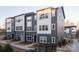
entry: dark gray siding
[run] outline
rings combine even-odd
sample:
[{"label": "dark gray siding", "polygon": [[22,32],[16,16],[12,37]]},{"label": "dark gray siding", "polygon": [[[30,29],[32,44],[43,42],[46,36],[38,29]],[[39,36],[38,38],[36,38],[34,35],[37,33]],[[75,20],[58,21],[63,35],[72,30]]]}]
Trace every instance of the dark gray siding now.
[{"label": "dark gray siding", "polygon": [[61,7],[57,9],[57,35],[58,41],[62,41],[60,40],[64,39],[64,18],[62,8]]}]

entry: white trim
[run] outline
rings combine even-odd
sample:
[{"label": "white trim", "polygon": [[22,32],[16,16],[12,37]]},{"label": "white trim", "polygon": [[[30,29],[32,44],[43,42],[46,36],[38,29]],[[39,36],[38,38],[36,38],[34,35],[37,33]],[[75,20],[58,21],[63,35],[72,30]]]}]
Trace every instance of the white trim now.
[{"label": "white trim", "polygon": [[56,38],[55,37],[51,37],[51,43],[55,43],[56,41],[55,42]]},{"label": "white trim", "polygon": [[[55,23],[52,23],[51,28],[51,30],[55,30],[56,26],[55,27]],[[53,26],[54,26],[54,27],[53,28]]]},{"label": "white trim", "polygon": [[45,36],[40,36],[40,43],[47,43],[47,37]]}]

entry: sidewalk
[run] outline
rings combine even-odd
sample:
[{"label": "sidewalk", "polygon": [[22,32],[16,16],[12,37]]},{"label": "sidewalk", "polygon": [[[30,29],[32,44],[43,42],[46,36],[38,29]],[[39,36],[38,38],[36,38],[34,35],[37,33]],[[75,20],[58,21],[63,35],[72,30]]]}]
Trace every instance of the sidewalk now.
[{"label": "sidewalk", "polygon": [[12,47],[14,47],[25,50],[25,51],[28,50],[34,50],[34,48],[30,47],[35,44],[37,43],[33,43],[28,45],[17,44],[15,44],[20,42],[21,41],[15,42],[10,42],[10,40],[0,40],[0,44],[5,44],[9,43]]}]

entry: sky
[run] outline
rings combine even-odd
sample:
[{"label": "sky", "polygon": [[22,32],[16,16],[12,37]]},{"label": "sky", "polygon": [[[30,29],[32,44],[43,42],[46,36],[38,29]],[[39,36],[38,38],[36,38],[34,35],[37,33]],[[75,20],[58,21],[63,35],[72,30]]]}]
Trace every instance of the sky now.
[{"label": "sky", "polygon": [[[2,26],[2,25],[5,20],[5,18],[10,17],[24,13],[32,12],[36,12],[36,10],[38,10],[42,8],[49,7],[47,6],[0,6],[0,26]],[[79,21],[79,6],[64,6],[64,10],[66,19],[70,21],[71,22],[72,22],[77,25]]]}]

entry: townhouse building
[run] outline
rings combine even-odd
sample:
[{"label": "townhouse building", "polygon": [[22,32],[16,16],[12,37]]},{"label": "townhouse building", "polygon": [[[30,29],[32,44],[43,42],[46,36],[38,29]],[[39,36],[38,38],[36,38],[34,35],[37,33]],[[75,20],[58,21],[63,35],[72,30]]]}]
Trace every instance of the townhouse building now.
[{"label": "townhouse building", "polygon": [[6,35],[7,39],[14,39],[14,17],[9,17],[5,19],[5,23]]},{"label": "townhouse building", "polygon": [[[63,40],[64,36],[64,20],[65,16],[63,7],[59,7],[55,8],[49,7],[50,8],[46,8],[38,10],[37,11],[36,13],[32,12],[18,15],[10,18],[7,18],[6,23],[6,30],[7,36],[8,38],[11,34],[13,36],[14,40],[18,40],[26,42],[27,41],[34,42],[42,44],[55,44],[60,41]],[[9,25],[8,23],[9,20]]]},{"label": "townhouse building", "polygon": [[15,22],[14,28],[15,37],[14,35],[15,39],[15,40],[19,40],[20,42],[20,40],[24,41],[25,37],[25,14],[19,14],[21,15],[14,16],[14,21],[15,19],[14,24]]},{"label": "townhouse building", "polygon": [[63,40],[64,36],[64,20],[65,16],[64,12],[63,7],[54,8],[50,7],[49,8],[45,8],[43,9],[37,10],[37,35],[38,43],[42,44],[40,43],[47,44],[55,44],[60,41]]},{"label": "townhouse building", "polygon": [[15,16],[14,15],[15,25],[15,39],[18,40],[25,41],[29,41],[34,42],[34,34],[36,37],[36,33],[35,29],[36,31],[35,27],[36,23],[35,17],[35,13],[31,12],[29,13],[22,14]]},{"label": "townhouse building", "polygon": [[36,28],[37,30],[37,24],[36,13],[32,13],[34,12],[27,14],[26,15],[25,28],[26,28],[25,33],[25,41],[36,42],[36,36],[37,38],[36,30],[37,32]]},{"label": "townhouse building", "polygon": [[76,36],[76,26],[74,25],[72,26],[65,26],[64,31],[64,38],[75,38]]}]

